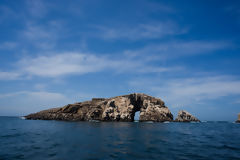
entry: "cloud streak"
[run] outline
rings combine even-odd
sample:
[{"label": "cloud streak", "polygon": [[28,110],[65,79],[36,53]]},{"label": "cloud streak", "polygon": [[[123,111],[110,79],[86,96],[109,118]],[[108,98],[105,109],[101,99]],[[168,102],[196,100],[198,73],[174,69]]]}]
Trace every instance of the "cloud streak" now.
[{"label": "cloud streak", "polygon": [[178,41],[180,42],[173,41],[175,42],[169,41],[171,42],[167,42],[156,44],[148,45],[140,49],[134,50],[129,50],[125,51],[125,54],[132,57],[151,57],[151,61],[152,59],[159,60],[163,60],[181,57],[184,56],[193,56],[197,55],[214,53],[221,50],[232,48],[234,47],[231,43],[227,42],[219,41]]},{"label": "cloud streak", "polygon": [[21,74],[16,72],[4,72],[0,71],[0,80],[15,80],[20,78]]},{"label": "cloud streak", "polygon": [[98,35],[104,39],[114,40],[115,39],[133,40],[133,41],[137,40],[150,39],[160,39],[167,36],[183,34],[187,32],[187,29],[179,29],[178,25],[173,22],[169,22],[159,22],[143,24],[139,24],[135,26],[131,26],[123,27],[125,26],[119,27],[113,27],[99,26],[95,27],[101,32]]},{"label": "cloud streak", "polygon": [[1,44],[0,45],[0,50],[11,50],[16,48],[17,47],[17,43],[15,42],[5,42]]},{"label": "cloud streak", "polygon": [[71,53],[66,53],[64,54],[60,54],[52,56],[42,56],[35,58],[29,58],[21,60],[19,63],[23,71],[28,74],[33,75],[40,76],[53,77],[65,75],[70,74],[83,74],[87,73],[96,72],[103,69],[106,65],[104,59],[98,58],[96,56],[90,55]]},{"label": "cloud streak", "polygon": [[58,40],[62,39],[61,38],[61,34],[58,33],[63,32],[62,29],[62,23],[59,21],[49,21],[45,24],[43,25],[39,25],[30,20],[31,21],[27,21],[26,24],[25,28],[20,32],[19,33],[18,38],[22,40],[24,43],[21,44],[24,45],[28,44],[27,45],[36,47],[39,50],[49,50],[54,48],[57,44]]},{"label": "cloud streak", "polygon": [[157,81],[156,79],[146,80],[142,80],[130,81],[129,85],[136,88],[140,87],[145,86],[158,97],[162,97],[169,104],[175,107],[182,106],[187,106],[192,105],[198,103],[204,103],[205,100],[218,99],[227,96],[240,95],[240,80],[234,77],[226,76],[216,76],[210,77],[206,77],[182,78],[176,78],[172,80],[170,79],[167,81]]},{"label": "cloud streak", "polygon": [[[22,116],[31,113],[36,112],[40,110],[49,108],[50,107],[57,107],[62,106],[69,103],[73,101],[73,100],[60,93],[53,92],[37,91],[18,91],[20,92],[16,92],[0,94],[0,106],[2,111],[6,111],[0,113],[2,115],[20,115]],[[13,102],[12,98],[13,99],[15,100]]]},{"label": "cloud streak", "polygon": [[106,72],[110,72],[119,74],[124,73],[154,73],[171,72],[183,69],[175,66],[171,67],[167,66],[158,66],[150,64],[148,61],[142,60],[137,60],[129,58],[125,56],[121,56],[113,58],[108,55],[106,56],[97,56],[93,54],[86,53],[72,52],[67,52],[65,53],[57,54],[53,54],[46,56],[29,57],[20,59],[16,64],[17,69],[13,72],[0,72],[0,80],[5,80],[3,79],[12,80],[32,76],[45,77],[49,77],[53,78],[61,76],[74,75],[81,75],[89,73]]},{"label": "cloud streak", "polygon": [[46,2],[42,0],[33,0],[35,1],[29,0],[24,1],[26,2],[26,6],[28,10],[28,13],[30,13],[30,15],[36,18],[36,17],[39,18],[44,17],[47,13],[48,11]]},{"label": "cloud streak", "polygon": [[[3,72],[0,72],[0,80],[6,79],[11,80],[18,79],[25,76],[55,77],[69,75],[81,75],[89,73],[94,73],[108,71],[113,71],[116,73],[154,73],[171,72],[183,70],[184,66],[175,66],[157,65],[152,62],[159,61],[170,61],[175,58],[180,58],[184,56],[193,56],[197,55],[206,54],[216,53],[216,51],[220,51],[228,48],[228,49],[233,47],[233,45],[229,43],[220,41],[214,41],[210,42],[206,41],[184,41],[182,42],[168,42],[147,46],[141,49],[135,50],[126,50],[123,54],[113,57],[109,54],[104,56],[98,55],[99,56],[89,53],[73,52],[57,53],[59,54],[54,53],[47,56],[43,52],[43,55],[35,57],[28,57],[23,58],[18,61],[16,66],[18,69],[12,72],[7,71]],[[32,37],[31,33],[29,36]],[[44,35],[49,36],[46,34],[42,34]]]}]

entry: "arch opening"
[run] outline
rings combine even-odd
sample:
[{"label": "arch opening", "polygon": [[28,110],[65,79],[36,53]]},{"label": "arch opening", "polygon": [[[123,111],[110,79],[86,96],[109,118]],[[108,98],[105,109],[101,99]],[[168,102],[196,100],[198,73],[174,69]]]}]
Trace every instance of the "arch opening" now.
[{"label": "arch opening", "polygon": [[136,111],[134,117],[134,121],[139,121],[140,115],[140,111]]},{"label": "arch opening", "polygon": [[131,98],[130,96],[130,101],[133,106],[134,106],[132,111],[131,120],[134,121],[139,121],[140,119],[141,108],[143,107],[143,101],[142,97],[135,94],[134,95],[133,94]]}]

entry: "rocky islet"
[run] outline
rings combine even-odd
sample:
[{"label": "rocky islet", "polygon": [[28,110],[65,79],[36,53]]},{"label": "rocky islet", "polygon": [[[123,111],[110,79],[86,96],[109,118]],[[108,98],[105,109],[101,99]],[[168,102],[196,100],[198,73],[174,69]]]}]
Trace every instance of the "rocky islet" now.
[{"label": "rocky islet", "polygon": [[173,121],[178,122],[199,122],[201,121],[188,112],[183,110],[182,110],[178,112],[178,115],[177,118]]},{"label": "rocky islet", "polygon": [[43,120],[54,120],[77,121],[115,121],[130,122],[134,121],[135,112],[140,111],[140,115],[139,120],[141,122],[147,121],[160,122],[170,121],[181,122],[190,122],[192,121],[199,122],[199,120],[186,111],[180,111],[177,118],[173,121],[173,115],[165,104],[161,99],[150,96],[145,94],[139,93],[132,93],[134,94],[125,95],[109,98],[94,98],[90,101],[85,101],[67,105],[62,107],[45,110],[25,116],[26,119]]}]

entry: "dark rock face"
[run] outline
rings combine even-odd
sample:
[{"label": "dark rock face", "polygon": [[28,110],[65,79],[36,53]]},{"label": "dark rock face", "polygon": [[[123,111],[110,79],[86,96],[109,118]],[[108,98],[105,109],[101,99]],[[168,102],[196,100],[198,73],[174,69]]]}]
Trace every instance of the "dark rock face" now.
[{"label": "dark rock face", "polygon": [[93,120],[106,121],[134,121],[135,112],[140,111],[139,121],[151,121],[158,122],[171,121],[173,120],[173,116],[170,111],[165,105],[163,101],[160,99],[149,96],[145,94],[133,93],[135,94],[124,95],[106,99],[102,98],[94,98],[90,101],[81,102],[73,104],[69,104],[63,107],[50,109],[31,114],[24,117],[27,119],[56,120],[77,121],[89,121]]},{"label": "dark rock face", "polygon": [[178,117],[173,121],[178,122],[200,122],[200,120],[195,117],[188,112],[186,111],[181,110],[181,111],[178,112]]},{"label": "dark rock face", "polygon": [[240,123],[240,112],[238,115],[238,119],[237,119],[236,123]]}]

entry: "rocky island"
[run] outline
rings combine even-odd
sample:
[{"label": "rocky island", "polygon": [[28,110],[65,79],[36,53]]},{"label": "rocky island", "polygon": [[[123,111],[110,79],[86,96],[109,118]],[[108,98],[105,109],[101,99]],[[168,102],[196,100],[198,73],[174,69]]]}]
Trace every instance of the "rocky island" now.
[{"label": "rocky island", "polygon": [[238,115],[238,120],[237,118],[236,123],[240,123],[240,112]]},{"label": "rocky island", "polygon": [[[151,121],[156,122],[173,121],[173,116],[169,109],[165,105],[165,104],[161,99],[150,96],[145,94],[139,93],[134,93],[132,94],[126,95],[109,98],[94,98],[90,101],[80,102],[72,104],[67,105],[59,108],[54,108],[42,111],[25,116],[26,119],[41,120],[54,120],[77,121],[95,121],[93,120],[102,121],[121,121],[130,122],[134,121],[135,112],[140,111],[139,121]],[[185,114],[181,113],[182,116],[178,116],[177,121],[182,121],[180,117],[184,119],[187,117],[187,122],[194,121],[200,121],[191,115],[189,119],[189,114]],[[183,113],[188,113],[187,111]]]},{"label": "rocky island", "polygon": [[195,117],[188,112],[183,110],[182,110],[178,112],[178,114],[177,118],[173,121],[178,122],[200,122],[200,120]]}]

